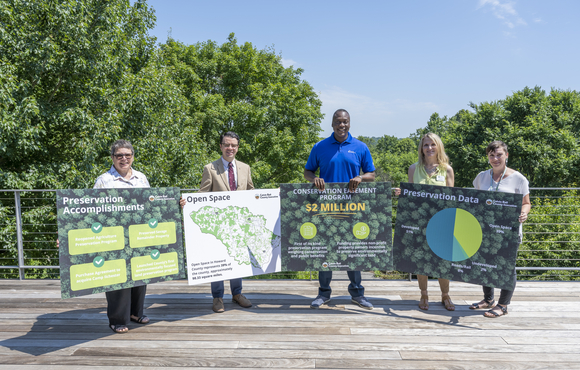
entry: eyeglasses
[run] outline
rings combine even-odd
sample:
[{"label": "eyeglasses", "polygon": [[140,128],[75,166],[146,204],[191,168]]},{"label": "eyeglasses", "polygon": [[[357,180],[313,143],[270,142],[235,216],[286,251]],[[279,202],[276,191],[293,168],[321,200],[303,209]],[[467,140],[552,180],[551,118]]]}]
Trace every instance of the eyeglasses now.
[{"label": "eyeglasses", "polygon": [[122,159],[123,158],[131,159],[133,155],[134,154],[115,154],[114,157],[118,160]]}]

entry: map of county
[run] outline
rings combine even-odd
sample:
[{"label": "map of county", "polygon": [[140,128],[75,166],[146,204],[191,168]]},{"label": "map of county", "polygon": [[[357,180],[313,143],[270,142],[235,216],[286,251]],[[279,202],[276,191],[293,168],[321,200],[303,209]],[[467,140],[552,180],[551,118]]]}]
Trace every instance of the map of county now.
[{"label": "map of county", "polygon": [[270,263],[274,249],[280,247],[281,237],[266,228],[266,218],[261,215],[254,215],[245,207],[228,206],[224,209],[206,206],[196,211],[191,212],[190,217],[200,228],[202,232],[213,235],[225,245],[229,255],[240,264],[244,264],[263,269]]}]

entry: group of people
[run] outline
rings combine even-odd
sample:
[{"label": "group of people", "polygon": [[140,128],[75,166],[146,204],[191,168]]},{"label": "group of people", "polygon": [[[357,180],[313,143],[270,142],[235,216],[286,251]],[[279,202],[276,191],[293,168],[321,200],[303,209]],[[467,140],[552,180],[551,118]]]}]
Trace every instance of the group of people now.
[{"label": "group of people", "polygon": [[[354,192],[361,182],[371,182],[375,180],[375,168],[368,146],[350,134],[350,115],[345,109],[339,109],[333,114],[332,123],[333,133],[327,138],[315,144],[311,151],[304,170],[304,178],[323,192],[326,183],[344,182],[348,184],[349,190]],[[205,166],[199,192],[249,190],[254,189],[249,165],[235,159],[239,146],[239,136],[231,131],[220,136],[220,148],[222,155],[219,159]],[[520,228],[520,243],[522,238],[521,223],[525,222],[531,207],[528,180],[520,173],[506,166],[509,154],[507,145],[500,141],[492,141],[485,150],[492,169],[480,172],[473,182],[475,189],[523,194],[522,210],[519,216]],[[431,132],[423,136],[418,147],[418,161],[408,169],[408,181],[414,183],[454,187],[454,173],[440,137]],[[151,320],[143,314],[146,285],[106,293],[108,314],[110,328],[117,333],[127,333],[129,321],[145,324]],[[94,188],[150,187],[144,174],[133,169],[134,149],[129,141],[119,140],[111,146],[111,156],[113,163],[110,170],[96,180]],[[484,299],[471,305],[470,309],[488,309],[483,315],[487,317],[498,317],[507,314],[513,291],[502,289],[499,300],[496,305],[493,287],[483,287]],[[347,271],[350,282],[348,289],[353,303],[365,309],[373,309],[373,305],[366,299],[360,271]],[[319,271],[319,293],[309,307],[317,309],[331,300],[332,271]],[[231,279],[230,286],[233,301],[245,309],[253,305],[242,293],[242,279]],[[225,310],[223,302],[224,281],[211,283],[214,312],[221,313]],[[419,309],[429,310],[427,286],[428,276],[418,275],[420,292]],[[442,303],[447,310],[454,311],[455,307],[449,295],[449,280],[439,279]],[[181,206],[185,206],[185,199],[180,199]],[[395,189],[395,194],[400,195],[400,189]]]}]

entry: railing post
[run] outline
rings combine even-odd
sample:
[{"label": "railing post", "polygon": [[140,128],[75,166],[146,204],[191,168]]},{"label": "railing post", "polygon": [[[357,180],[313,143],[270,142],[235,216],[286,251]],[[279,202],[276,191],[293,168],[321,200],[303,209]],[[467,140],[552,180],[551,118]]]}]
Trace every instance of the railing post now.
[{"label": "railing post", "polygon": [[18,255],[19,277],[20,281],[25,279],[24,268],[24,255],[23,248],[22,225],[20,195],[20,193],[17,189],[14,194],[15,200],[15,205],[16,227],[17,241]]}]

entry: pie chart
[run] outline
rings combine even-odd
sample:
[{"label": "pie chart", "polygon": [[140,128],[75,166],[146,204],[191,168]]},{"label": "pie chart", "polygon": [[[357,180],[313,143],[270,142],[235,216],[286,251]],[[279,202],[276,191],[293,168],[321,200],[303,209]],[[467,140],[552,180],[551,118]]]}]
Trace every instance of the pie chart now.
[{"label": "pie chart", "polygon": [[430,220],[427,226],[426,233],[427,242],[431,250],[438,256],[443,259],[450,261],[462,261],[467,259],[474,255],[481,246],[482,238],[482,230],[478,220],[472,214],[465,210],[457,208],[449,208],[436,213]]}]

